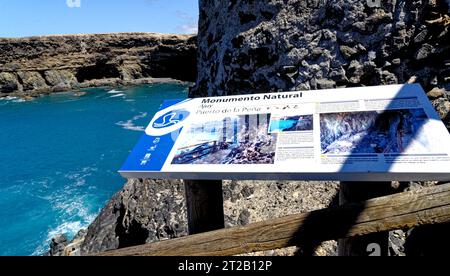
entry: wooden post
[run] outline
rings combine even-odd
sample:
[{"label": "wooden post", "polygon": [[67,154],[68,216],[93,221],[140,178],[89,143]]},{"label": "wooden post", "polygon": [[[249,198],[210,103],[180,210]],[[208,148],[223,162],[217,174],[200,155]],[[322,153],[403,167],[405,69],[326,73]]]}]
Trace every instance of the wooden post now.
[{"label": "wooden post", "polygon": [[[381,232],[379,233],[374,233],[362,236],[357,236],[349,238],[340,239],[338,243],[338,256],[388,256],[389,232]],[[392,194],[394,190],[391,182],[341,182],[339,196],[339,204],[342,205],[350,203],[355,203],[382,196]]]},{"label": "wooden post", "polygon": [[222,181],[218,180],[184,180],[185,186],[189,234],[191,235],[216,230],[224,228],[224,217],[223,200]]}]

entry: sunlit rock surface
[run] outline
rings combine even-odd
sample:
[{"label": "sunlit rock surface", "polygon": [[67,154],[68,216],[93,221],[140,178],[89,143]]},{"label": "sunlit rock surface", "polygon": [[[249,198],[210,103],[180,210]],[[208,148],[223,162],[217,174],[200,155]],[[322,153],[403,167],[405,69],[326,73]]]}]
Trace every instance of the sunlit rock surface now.
[{"label": "sunlit rock surface", "polygon": [[60,91],[73,90],[81,88],[109,85],[151,83],[154,78],[171,78],[183,81],[195,81],[196,75],[196,37],[191,35],[171,35],[148,33],[118,33],[114,34],[80,35],[45,36],[41,37],[17,38],[0,38],[0,96],[5,96],[11,93],[15,93],[19,96],[28,95],[32,96],[53,91]]}]

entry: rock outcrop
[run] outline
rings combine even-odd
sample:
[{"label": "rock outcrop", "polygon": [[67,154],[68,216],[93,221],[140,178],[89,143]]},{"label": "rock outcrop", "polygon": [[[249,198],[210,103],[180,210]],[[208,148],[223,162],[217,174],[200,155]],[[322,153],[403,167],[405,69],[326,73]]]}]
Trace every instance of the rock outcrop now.
[{"label": "rock outcrop", "polygon": [[44,255],[49,256],[63,256],[64,254],[65,249],[68,245],[69,243],[67,238],[66,235],[63,234],[56,237],[52,238],[50,246],[50,250]]},{"label": "rock outcrop", "polygon": [[113,249],[127,247],[165,239],[183,236],[187,234],[187,226],[184,196],[184,186],[178,181],[134,180],[130,180],[125,186],[123,190],[119,192],[112,198],[93,223],[89,227],[81,245],[81,254],[95,253]]},{"label": "rock outcrop", "polygon": [[130,84],[151,82],[155,78],[170,78],[185,81],[195,81],[196,75],[196,37],[189,35],[169,35],[146,33],[118,33],[116,34],[82,35],[48,36],[12,39],[0,39],[0,96],[5,96],[14,93],[19,96],[34,95],[56,91],[63,91],[96,86],[107,85]]},{"label": "rock outcrop", "polygon": [[199,46],[198,76],[196,88],[192,90],[192,95],[212,96],[287,90],[303,90],[339,87],[404,83],[415,75],[427,91],[437,86],[450,90],[450,42],[448,7],[446,1],[432,0],[413,1],[401,0],[379,1],[380,6],[372,4],[377,1],[357,0],[312,0],[308,1],[292,0],[270,0],[258,1],[248,0],[222,1],[202,0],[200,4],[200,15],[198,41]]},{"label": "rock outcrop", "polygon": [[[53,238],[48,256],[74,256],[92,254],[104,251],[168,239],[187,235],[187,217],[184,196],[184,184],[180,181],[130,179],[122,190],[114,195],[87,230],[82,230],[70,244],[64,236]],[[329,205],[336,194],[339,185],[333,182],[323,183],[272,181],[263,182],[253,181],[224,181],[223,191],[226,227],[231,227],[269,219],[295,213],[304,212],[323,208]],[[335,243],[325,243],[317,248],[316,255],[331,255],[335,250]],[[266,252],[263,254],[274,255],[292,254],[296,249]]]}]

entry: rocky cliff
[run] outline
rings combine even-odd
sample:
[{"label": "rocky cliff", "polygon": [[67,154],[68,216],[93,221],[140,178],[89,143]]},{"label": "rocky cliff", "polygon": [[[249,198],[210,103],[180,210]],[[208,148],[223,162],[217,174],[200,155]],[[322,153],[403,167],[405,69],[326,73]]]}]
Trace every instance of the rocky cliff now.
[{"label": "rocky cliff", "polygon": [[[191,91],[191,97],[210,96],[289,90],[301,90],[399,83],[416,80],[425,88],[431,101],[450,130],[450,44],[448,6],[446,1],[432,0],[394,0],[378,1],[356,0],[237,0],[226,1],[200,0],[200,14],[198,44],[198,76],[196,85]],[[115,196],[88,230],[81,247],[83,254],[121,247],[121,240],[127,241],[122,245],[186,235],[186,230],[182,183],[130,180],[122,191]],[[224,183],[225,214],[227,226],[243,224],[324,207],[336,204],[337,183],[276,182],[233,182]],[[405,255],[405,237],[417,237],[415,229],[407,232],[397,231],[391,233],[390,254],[395,255]],[[329,242],[315,248],[315,255],[334,255],[336,248],[336,242]],[[418,239],[425,244],[434,245],[441,243],[444,235],[428,235],[428,240]],[[399,189],[418,189],[424,184],[403,182]],[[296,249],[267,252],[262,254],[294,254]],[[146,191],[135,193],[129,191],[142,189]]]},{"label": "rocky cliff", "polygon": [[200,16],[198,42],[199,52],[197,85],[191,92],[191,96],[210,96],[312,89],[405,83],[414,76],[428,92],[432,90],[430,97],[442,117],[448,119],[450,108],[449,98],[450,84],[450,20],[447,1],[439,0],[408,1],[404,0],[370,1],[364,0],[266,0],[262,1],[246,0],[222,1],[202,0],[200,4]]},{"label": "rocky cliff", "polygon": [[427,89],[439,86],[450,90],[450,58],[448,5],[445,1],[433,0],[414,1],[398,0],[379,1],[381,6],[370,3],[378,1],[356,0],[275,0],[255,1],[251,0],[217,1],[205,0],[201,1],[199,33],[199,73],[195,95],[216,95],[264,92],[268,91],[318,89],[336,87],[404,83],[413,76],[417,76],[420,83]]},{"label": "rocky cliff", "polygon": [[55,91],[62,91],[94,86],[106,85],[129,84],[147,82],[151,82],[153,78],[171,78],[184,81],[195,81],[196,75],[196,40],[194,36],[186,35],[167,35],[147,33],[119,33],[117,34],[78,35],[34,37],[13,39],[0,39],[0,96],[5,96],[13,93],[20,96],[37,94]]}]

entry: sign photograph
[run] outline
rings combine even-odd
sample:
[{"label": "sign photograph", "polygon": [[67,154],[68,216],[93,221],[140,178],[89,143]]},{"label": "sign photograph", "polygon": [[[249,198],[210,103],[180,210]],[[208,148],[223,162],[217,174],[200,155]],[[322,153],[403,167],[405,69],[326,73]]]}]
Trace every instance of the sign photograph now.
[{"label": "sign photograph", "polygon": [[450,180],[450,135],[431,105],[420,85],[413,84],[296,92],[289,92],[166,101],[151,121],[142,137],[119,172],[125,177],[134,178],[211,179],[241,179],[256,180],[261,179],[365,181]]}]

